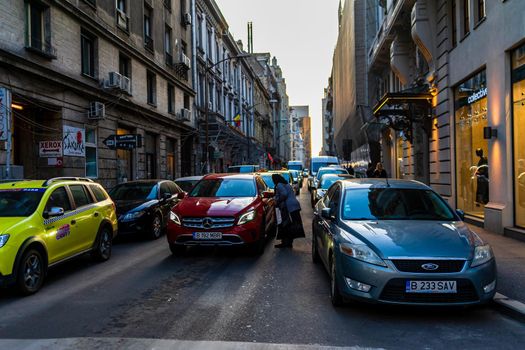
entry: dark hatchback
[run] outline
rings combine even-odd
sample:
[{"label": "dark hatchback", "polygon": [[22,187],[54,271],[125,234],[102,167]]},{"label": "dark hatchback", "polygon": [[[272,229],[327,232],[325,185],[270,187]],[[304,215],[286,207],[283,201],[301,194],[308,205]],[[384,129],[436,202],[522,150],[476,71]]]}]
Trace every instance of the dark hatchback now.
[{"label": "dark hatchback", "polygon": [[138,233],[147,235],[150,239],[156,239],[160,237],[165,229],[169,216],[169,211],[179,200],[179,194],[184,192],[173,181],[165,180],[138,180],[117,185],[108,193],[115,203],[118,220],[119,231],[119,235],[132,234]]}]

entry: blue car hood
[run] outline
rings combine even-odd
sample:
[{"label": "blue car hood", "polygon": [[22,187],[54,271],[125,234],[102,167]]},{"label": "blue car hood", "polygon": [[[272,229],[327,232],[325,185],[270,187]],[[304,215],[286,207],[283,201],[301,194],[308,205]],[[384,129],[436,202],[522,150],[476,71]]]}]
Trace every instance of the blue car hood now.
[{"label": "blue car hood", "polygon": [[480,237],[474,233],[462,222],[456,222],[405,220],[384,220],[382,221],[344,221],[343,224],[348,232],[367,244],[384,259],[395,257],[440,257],[472,259],[474,247],[483,243]]}]

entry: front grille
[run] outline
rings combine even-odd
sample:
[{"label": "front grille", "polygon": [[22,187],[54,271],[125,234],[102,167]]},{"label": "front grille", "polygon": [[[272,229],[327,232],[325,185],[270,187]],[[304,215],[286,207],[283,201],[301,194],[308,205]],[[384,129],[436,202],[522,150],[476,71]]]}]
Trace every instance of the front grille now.
[{"label": "front grille", "polygon": [[[391,260],[397,269],[402,272],[421,273],[451,273],[460,272],[465,264],[465,260]],[[422,266],[429,263],[433,264],[438,265],[438,268],[434,270],[428,270],[423,268]]]},{"label": "front grille", "polygon": [[213,245],[221,245],[240,244],[245,242],[238,236],[234,235],[224,235],[220,241],[216,241],[212,240],[208,241],[204,240],[200,241],[195,241],[192,236],[182,235],[177,238],[176,242],[182,244],[186,244],[191,245],[195,244],[206,245],[210,244]]},{"label": "front grille", "polygon": [[[219,229],[231,227],[234,225],[235,219],[234,217],[186,217],[182,219],[183,226],[190,228],[205,229]],[[208,224],[205,227],[205,219]]]},{"label": "front grille", "polygon": [[461,279],[455,279],[457,282],[457,293],[405,293],[405,287],[406,279],[391,279],[384,288],[380,296],[380,300],[395,302],[420,303],[451,303],[474,302],[479,300],[478,296],[474,287],[469,280]]}]

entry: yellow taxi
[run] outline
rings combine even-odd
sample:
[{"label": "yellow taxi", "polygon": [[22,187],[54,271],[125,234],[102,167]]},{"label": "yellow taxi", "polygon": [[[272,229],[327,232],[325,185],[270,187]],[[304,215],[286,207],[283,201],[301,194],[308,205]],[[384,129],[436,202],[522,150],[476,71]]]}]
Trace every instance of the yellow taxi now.
[{"label": "yellow taxi", "polygon": [[105,261],[110,259],[113,239],[117,233],[117,219],[114,204],[102,186],[86,178],[61,177],[47,180],[27,180],[4,183],[0,183],[0,286],[16,285],[21,293],[25,295],[37,292],[41,287],[49,267],[81,254],[90,252],[96,260]]}]

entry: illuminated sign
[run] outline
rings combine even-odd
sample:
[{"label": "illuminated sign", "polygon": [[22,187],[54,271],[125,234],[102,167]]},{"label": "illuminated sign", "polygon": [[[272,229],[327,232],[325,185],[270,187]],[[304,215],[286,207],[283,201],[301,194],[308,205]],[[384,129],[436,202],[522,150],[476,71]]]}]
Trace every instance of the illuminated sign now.
[{"label": "illuminated sign", "polygon": [[468,97],[468,104],[471,104],[487,96],[488,90],[487,88],[482,88]]}]

